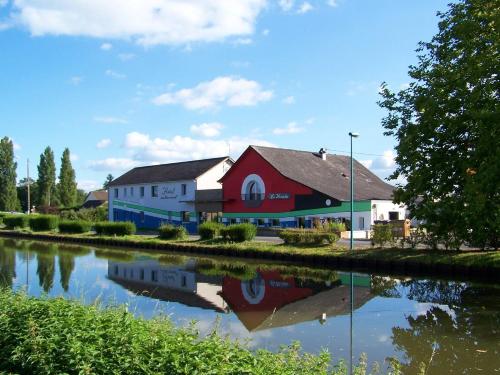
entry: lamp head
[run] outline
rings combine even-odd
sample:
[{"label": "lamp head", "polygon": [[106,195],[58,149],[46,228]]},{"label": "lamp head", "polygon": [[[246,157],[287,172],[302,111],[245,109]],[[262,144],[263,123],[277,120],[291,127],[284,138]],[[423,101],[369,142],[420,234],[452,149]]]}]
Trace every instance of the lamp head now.
[{"label": "lamp head", "polygon": [[359,137],[359,133],[353,132],[349,132],[349,136],[353,138],[355,138]]}]

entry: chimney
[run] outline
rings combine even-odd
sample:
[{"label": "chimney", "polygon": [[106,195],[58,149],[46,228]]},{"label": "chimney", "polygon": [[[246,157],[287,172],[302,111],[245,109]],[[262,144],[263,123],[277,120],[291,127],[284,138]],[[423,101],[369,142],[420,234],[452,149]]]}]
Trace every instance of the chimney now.
[{"label": "chimney", "polygon": [[327,154],[326,149],[322,148],[319,150],[319,154],[322,159],[322,160],[326,160],[326,156]]}]

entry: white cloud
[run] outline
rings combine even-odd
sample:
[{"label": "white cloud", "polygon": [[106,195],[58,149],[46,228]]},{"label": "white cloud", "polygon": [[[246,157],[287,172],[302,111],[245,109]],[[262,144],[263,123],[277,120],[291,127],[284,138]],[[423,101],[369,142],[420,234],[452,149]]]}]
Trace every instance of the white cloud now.
[{"label": "white cloud", "polygon": [[282,10],[287,12],[291,10],[294,4],[294,0],[279,0],[279,2],[278,3]]},{"label": "white cloud", "polygon": [[77,185],[78,189],[81,189],[87,192],[91,191],[96,190],[102,187],[103,186],[96,181],[92,180],[81,180],[77,182]]},{"label": "white cloud", "polygon": [[134,132],[127,134],[124,145],[132,154],[132,160],[138,164],[146,163],[150,164],[199,159],[228,155],[229,144],[232,156],[238,155],[246,149],[249,144],[268,146],[273,146],[270,142],[260,139],[235,137],[227,139],[216,140],[212,139],[196,139],[178,135],[168,139],[160,138],[152,138],[147,134]]},{"label": "white cloud", "polygon": [[202,82],[192,88],[179,90],[175,92],[168,92],[153,99],[153,103],[157,105],[167,105],[180,104],[190,110],[194,110],[215,108],[222,104],[232,107],[241,106],[253,106],[260,102],[269,100],[273,97],[273,92],[269,90],[263,90],[261,86],[258,82],[237,77],[223,76],[209,81]]},{"label": "white cloud", "polygon": [[145,46],[163,44],[183,44],[193,42],[207,42],[222,41],[228,38],[252,35],[257,18],[267,4],[267,0],[143,0],[139,1],[135,0],[23,0],[14,2],[10,16],[19,26],[27,28],[34,36],[52,35],[85,36],[98,38],[131,40]]},{"label": "white cloud", "polygon": [[111,172],[112,171],[116,172],[125,171],[133,168],[141,164],[134,160],[127,158],[106,158],[108,159],[90,161],[89,166],[90,169],[97,171]]},{"label": "white cloud", "polygon": [[119,55],[118,53],[118,58],[122,61],[128,61],[134,58],[135,56],[135,54],[131,53],[120,53]]},{"label": "white cloud", "polygon": [[313,6],[308,2],[303,2],[297,11],[298,14],[304,14],[312,10],[313,10]]},{"label": "white cloud", "polygon": [[264,36],[268,36],[270,32],[270,31],[269,29],[265,29],[262,31],[262,35]]},{"label": "white cloud", "polygon": [[239,38],[234,41],[234,44],[239,45],[248,45],[253,43],[253,40],[250,38]]},{"label": "white cloud", "polygon": [[96,122],[110,124],[127,124],[128,122],[126,119],[109,116],[97,116],[92,119]]},{"label": "white cloud", "polygon": [[97,148],[99,149],[103,149],[107,147],[112,143],[110,139],[108,138],[103,138],[105,139],[101,139],[96,145]]},{"label": "white cloud", "polygon": [[72,153],[70,155],[70,159],[73,163],[74,162],[79,160],[79,155]]},{"label": "white cloud", "polygon": [[74,76],[69,79],[69,83],[76,86],[80,84],[80,83],[84,81],[82,80],[85,79],[81,76]]},{"label": "white cloud", "polygon": [[287,105],[293,104],[295,103],[295,99],[294,96],[289,96],[285,98],[284,98],[282,102],[285,104],[289,104]]},{"label": "white cloud", "polygon": [[317,120],[313,117],[311,117],[305,120],[305,124],[310,125],[311,125]]},{"label": "white cloud", "polygon": [[110,69],[109,69],[105,71],[105,74],[110,77],[116,79],[125,79],[126,77],[126,75],[122,74]]},{"label": "white cloud", "polygon": [[101,43],[100,49],[106,51],[111,50],[112,48],[112,44],[110,43],[103,43],[102,45]]},{"label": "white cloud", "polygon": [[298,126],[296,122],[289,122],[286,127],[282,128],[277,128],[273,129],[273,134],[277,135],[281,135],[296,134],[304,131],[304,129]]},{"label": "white cloud", "polygon": [[373,162],[371,166],[373,169],[390,169],[394,168],[396,164],[395,161],[395,155],[393,151],[391,150],[386,150],[388,151],[384,151],[383,155],[378,157],[377,158],[373,160]]},{"label": "white cloud", "polygon": [[0,0],[0,7],[3,7],[7,5],[9,1],[10,0]]},{"label": "white cloud", "polygon": [[198,136],[207,137],[215,137],[219,135],[220,135],[220,131],[223,129],[223,125],[219,123],[215,122],[211,122],[213,123],[204,123],[197,125],[192,125],[190,128],[191,133]]},{"label": "white cloud", "polygon": [[21,145],[12,140],[13,144],[13,147],[14,151],[17,151],[21,149],[22,148]]},{"label": "white cloud", "polygon": [[327,6],[328,5],[331,7],[337,7],[338,5],[338,1],[336,0],[327,0],[326,4],[327,2]]}]

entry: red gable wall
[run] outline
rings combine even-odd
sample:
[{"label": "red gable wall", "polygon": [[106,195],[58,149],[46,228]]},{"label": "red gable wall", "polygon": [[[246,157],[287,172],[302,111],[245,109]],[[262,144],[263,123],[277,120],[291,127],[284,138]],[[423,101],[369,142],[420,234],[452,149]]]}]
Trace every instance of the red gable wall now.
[{"label": "red gable wall", "polygon": [[[231,213],[250,212],[286,212],[294,210],[295,195],[298,194],[304,195],[313,193],[312,189],[287,178],[282,175],[253,149],[249,147],[236,163],[222,179],[223,187],[223,196],[224,200],[223,207],[224,212]],[[265,186],[266,198],[262,203],[260,207],[252,208],[246,207],[241,198],[241,190],[244,179],[251,174],[257,174],[263,179]],[[282,200],[268,200],[268,193],[290,193],[290,199]]]}]

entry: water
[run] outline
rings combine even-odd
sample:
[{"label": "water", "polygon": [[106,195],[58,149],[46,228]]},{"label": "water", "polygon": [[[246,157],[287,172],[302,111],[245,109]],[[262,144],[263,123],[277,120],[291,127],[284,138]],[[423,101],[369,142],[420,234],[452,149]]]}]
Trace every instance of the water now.
[{"label": "water", "polygon": [[[403,361],[405,373],[415,374],[421,362],[429,364],[428,374],[488,374],[500,372],[500,301],[499,286],[453,281],[387,277],[379,275],[351,274],[333,270],[326,270],[271,263],[265,264],[237,259],[223,259],[122,251],[38,242],[0,239],[0,286],[5,285],[14,289],[26,288],[31,295],[63,296],[89,303],[99,300],[106,304],[127,304],[130,311],[149,318],[157,314],[168,314],[176,324],[183,326],[194,322],[203,335],[215,330],[234,339],[246,341],[253,348],[265,348],[273,351],[298,339],[305,351],[316,353],[325,348],[336,358],[349,358],[351,350],[355,359],[366,352],[369,362],[378,361],[384,369],[390,357]],[[351,330],[351,279],[354,298]]]}]

